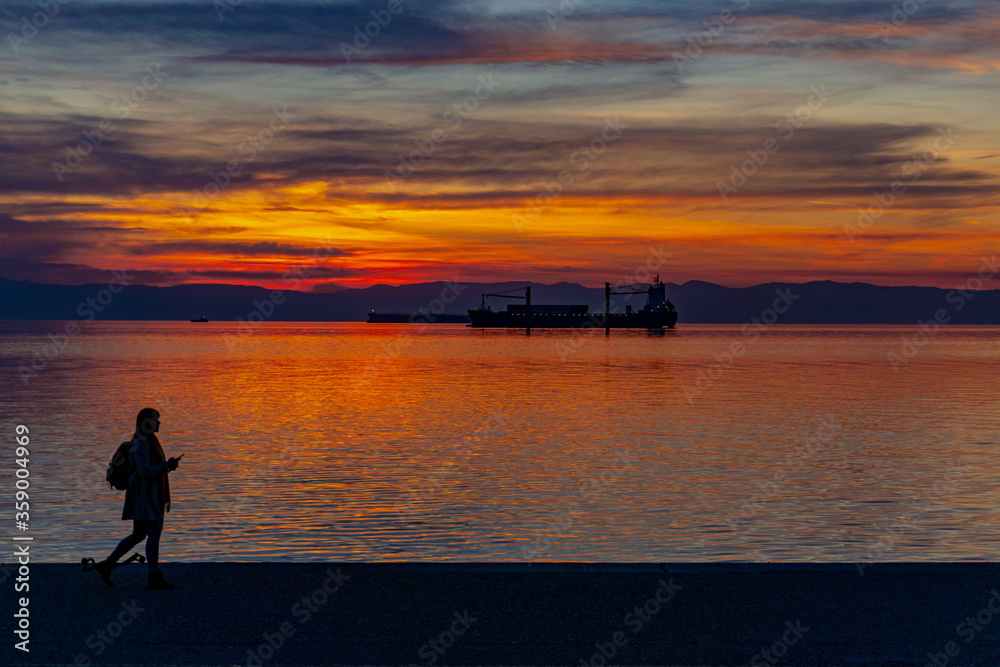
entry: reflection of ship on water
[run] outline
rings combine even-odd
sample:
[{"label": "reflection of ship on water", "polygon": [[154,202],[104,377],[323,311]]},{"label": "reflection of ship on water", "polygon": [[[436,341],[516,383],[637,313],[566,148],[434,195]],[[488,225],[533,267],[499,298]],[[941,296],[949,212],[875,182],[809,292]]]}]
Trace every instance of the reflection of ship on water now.
[{"label": "reflection of ship on water", "polygon": [[[606,328],[640,328],[651,329],[674,328],[678,314],[672,303],[666,298],[665,285],[657,277],[647,290],[634,290],[612,291],[610,283],[605,283],[605,313],[590,313],[588,305],[540,305],[531,303],[531,286],[494,294],[484,294],[479,309],[468,311],[472,321],[471,327],[542,328],[574,328],[583,327]],[[611,312],[611,296],[620,294],[647,294],[647,304],[636,312],[631,305],[626,305],[624,314]],[[494,311],[485,304],[488,296],[504,298],[525,299],[525,304],[510,304],[505,311]],[[525,290],[524,296],[508,294],[509,292]]]},{"label": "reflection of ship on water", "polygon": [[373,310],[367,314],[367,323],[374,323],[468,323],[471,321],[469,316],[465,314],[443,314],[399,313],[377,313]]}]

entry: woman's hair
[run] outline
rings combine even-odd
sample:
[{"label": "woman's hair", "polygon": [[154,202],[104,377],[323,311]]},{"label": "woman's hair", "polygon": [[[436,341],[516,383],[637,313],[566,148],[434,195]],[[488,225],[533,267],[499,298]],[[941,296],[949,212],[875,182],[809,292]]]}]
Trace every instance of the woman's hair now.
[{"label": "woman's hair", "polygon": [[151,419],[159,419],[159,412],[155,409],[147,407],[140,410],[136,418],[136,433],[139,434],[146,435],[153,433]]}]

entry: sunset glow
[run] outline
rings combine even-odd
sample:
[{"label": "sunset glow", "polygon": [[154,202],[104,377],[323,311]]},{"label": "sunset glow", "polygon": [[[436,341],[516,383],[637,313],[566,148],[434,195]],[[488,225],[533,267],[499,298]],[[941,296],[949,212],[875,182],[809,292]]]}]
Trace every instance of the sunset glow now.
[{"label": "sunset glow", "polygon": [[290,268],[313,266],[299,288],[320,290],[441,280],[575,282],[594,287],[633,273],[652,252],[669,253],[665,281],[705,280],[731,286],[816,280],[953,287],[995,252],[1000,235],[1000,126],[997,122],[1000,9],[986,2],[913,3],[910,14],[887,2],[767,4],[561,2],[244,3],[116,2],[66,4],[29,38],[21,18],[38,12],[37,4],[16,0],[0,9],[4,38],[0,51],[0,276],[63,285],[106,281],[110,270],[128,270],[150,285],[208,282],[281,286]]}]

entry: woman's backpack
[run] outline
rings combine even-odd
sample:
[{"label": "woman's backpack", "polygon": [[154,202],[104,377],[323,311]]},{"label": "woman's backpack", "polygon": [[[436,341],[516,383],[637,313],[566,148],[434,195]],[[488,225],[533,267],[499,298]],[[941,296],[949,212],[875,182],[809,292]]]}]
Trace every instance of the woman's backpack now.
[{"label": "woman's backpack", "polygon": [[131,445],[131,441],[123,441],[117,449],[111,460],[107,469],[106,478],[110,488],[117,490],[127,490],[129,483],[129,461],[128,456]]}]

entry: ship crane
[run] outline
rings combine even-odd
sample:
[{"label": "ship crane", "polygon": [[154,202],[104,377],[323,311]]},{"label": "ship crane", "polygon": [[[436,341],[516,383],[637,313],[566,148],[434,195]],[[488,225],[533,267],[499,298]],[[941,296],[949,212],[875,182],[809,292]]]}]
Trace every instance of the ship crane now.
[{"label": "ship crane", "polygon": [[[480,310],[486,310],[486,297],[494,297],[520,299],[526,299],[526,312],[531,313],[531,301],[530,297],[531,293],[531,286],[527,286],[523,288],[517,288],[498,293],[483,293],[480,308]],[[524,295],[512,295],[510,292],[518,291],[522,289],[526,291]]]},{"label": "ship crane", "polygon": [[636,294],[648,294],[649,290],[648,289],[642,290],[611,291],[611,287],[609,282],[605,282],[605,316],[610,315],[610,296],[613,295]]}]

